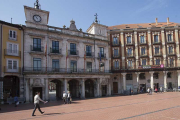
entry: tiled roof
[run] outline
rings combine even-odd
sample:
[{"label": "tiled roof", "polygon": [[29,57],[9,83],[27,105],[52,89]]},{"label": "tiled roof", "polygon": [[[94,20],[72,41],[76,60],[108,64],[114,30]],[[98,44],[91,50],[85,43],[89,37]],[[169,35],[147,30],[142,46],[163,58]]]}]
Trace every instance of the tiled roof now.
[{"label": "tiled roof", "polygon": [[156,27],[162,27],[173,26],[180,25],[178,23],[170,22],[169,23],[167,26],[167,22],[158,22],[158,25],[155,24],[157,23],[147,23],[133,24],[125,24],[113,26],[109,26],[108,28],[109,30],[118,29],[128,29],[141,28]]}]

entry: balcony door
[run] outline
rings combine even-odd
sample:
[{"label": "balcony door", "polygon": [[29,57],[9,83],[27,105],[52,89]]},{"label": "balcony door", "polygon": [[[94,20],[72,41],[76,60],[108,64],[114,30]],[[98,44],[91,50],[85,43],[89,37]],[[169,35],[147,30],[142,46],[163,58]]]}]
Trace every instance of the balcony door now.
[{"label": "balcony door", "polygon": [[72,55],[76,55],[76,44],[72,43],[70,43],[70,54]]},{"label": "balcony door", "polygon": [[77,61],[71,61],[71,72],[77,72]]},{"label": "balcony door", "polygon": [[87,62],[87,72],[92,72],[92,62]]},{"label": "balcony door", "polygon": [[40,71],[41,69],[41,58],[34,58],[33,61],[33,70],[36,71]]},{"label": "balcony door", "polygon": [[33,41],[33,51],[41,51],[41,39],[37,38],[34,38]]},{"label": "balcony door", "polygon": [[53,71],[59,71],[59,60],[57,59],[53,59],[52,62],[52,67]]},{"label": "balcony door", "polygon": [[100,53],[101,57],[104,57],[104,48],[102,47],[100,47]]},{"label": "balcony door", "polygon": [[59,53],[59,41],[52,41],[52,53]]},{"label": "balcony door", "polygon": [[87,45],[86,48],[86,56],[92,56],[92,47]]}]

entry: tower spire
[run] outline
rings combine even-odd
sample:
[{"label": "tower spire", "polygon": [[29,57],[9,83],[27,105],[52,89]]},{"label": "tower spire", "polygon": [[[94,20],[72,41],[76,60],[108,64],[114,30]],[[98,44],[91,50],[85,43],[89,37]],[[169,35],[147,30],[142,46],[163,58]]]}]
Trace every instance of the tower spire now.
[{"label": "tower spire", "polygon": [[97,15],[98,17],[97,13],[93,16],[95,16],[95,23],[98,23]]},{"label": "tower spire", "polygon": [[39,0],[35,0],[37,1],[34,3],[34,8],[39,9],[40,9],[40,7]]}]

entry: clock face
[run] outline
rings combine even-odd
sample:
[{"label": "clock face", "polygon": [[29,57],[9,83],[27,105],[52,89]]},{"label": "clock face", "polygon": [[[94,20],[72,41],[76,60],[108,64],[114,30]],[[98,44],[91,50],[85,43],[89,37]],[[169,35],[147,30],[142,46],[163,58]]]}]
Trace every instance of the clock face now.
[{"label": "clock face", "polygon": [[34,21],[39,22],[41,21],[41,17],[38,15],[34,15],[33,17]]}]

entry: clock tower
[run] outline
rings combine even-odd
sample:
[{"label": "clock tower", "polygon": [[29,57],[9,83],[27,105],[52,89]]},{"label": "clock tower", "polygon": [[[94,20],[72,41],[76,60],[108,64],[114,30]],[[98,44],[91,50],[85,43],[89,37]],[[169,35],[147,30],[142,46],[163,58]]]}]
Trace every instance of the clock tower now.
[{"label": "clock tower", "polygon": [[26,16],[26,20],[25,22],[27,27],[33,27],[46,29],[48,24],[49,16],[49,11],[41,10],[39,2],[39,0],[36,0],[35,4],[34,2],[34,8],[26,6],[24,6],[25,16]]}]

